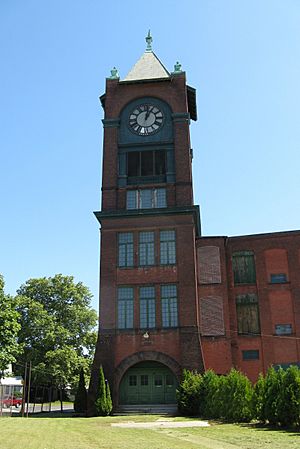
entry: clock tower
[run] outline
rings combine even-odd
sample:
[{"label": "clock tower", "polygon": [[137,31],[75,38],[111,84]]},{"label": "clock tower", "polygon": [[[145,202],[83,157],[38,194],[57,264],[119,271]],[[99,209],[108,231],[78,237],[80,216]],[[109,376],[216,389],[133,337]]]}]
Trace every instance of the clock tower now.
[{"label": "clock tower", "polygon": [[193,204],[192,171],[192,152],[190,142],[190,120],[197,120],[195,89],[187,85],[185,73],[178,62],[170,74],[152,50],[152,38],[149,31],[146,51],[123,80],[115,68],[111,72],[111,77],[107,79],[105,94],[100,97],[104,113],[103,125],[104,129],[102,186],[102,208],[95,214],[101,226],[100,310],[99,333],[92,373],[89,395],[91,405],[96,394],[99,369],[101,364],[111,387],[114,407],[176,403],[175,391],[183,368],[204,370],[199,327],[199,310],[197,289],[196,238],[200,236],[199,208]]}]

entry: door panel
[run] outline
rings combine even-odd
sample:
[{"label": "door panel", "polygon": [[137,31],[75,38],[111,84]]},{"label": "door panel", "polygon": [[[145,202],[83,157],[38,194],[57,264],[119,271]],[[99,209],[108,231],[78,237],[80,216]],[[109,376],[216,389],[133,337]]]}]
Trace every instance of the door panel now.
[{"label": "door panel", "polygon": [[177,382],[175,377],[169,369],[160,364],[153,364],[153,367],[149,363],[149,368],[136,366],[129,369],[122,379],[120,387],[120,404],[153,404],[176,403],[176,392]]}]

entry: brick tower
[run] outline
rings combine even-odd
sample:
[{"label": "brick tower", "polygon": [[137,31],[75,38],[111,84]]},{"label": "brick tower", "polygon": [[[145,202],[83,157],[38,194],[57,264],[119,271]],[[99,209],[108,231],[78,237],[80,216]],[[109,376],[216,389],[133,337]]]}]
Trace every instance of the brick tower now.
[{"label": "brick tower", "polygon": [[192,171],[192,156],[189,127],[190,119],[197,120],[195,90],[186,84],[186,76],[177,62],[173,73],[169,73],[152,50],[152,39],[149,33],[146,39],[147,49],[125,78],[121,81],[115,68],[106,83],[106,93],[100,98],[105,114],[103,121],[104,131],[102,189],[102,209],[95,214],[101,226],[100,312],[99,335],[92,373],[90,392],[91,404],[96,393],[99,368],[101,363],[111,388],[114,406],[122,404],[166,404],[176,402],[175,390],[183,368],[203,370],[203,361],[199,330],[199,313],[197,287],[196,238],[200,236],[199,208],[193,204]]}]

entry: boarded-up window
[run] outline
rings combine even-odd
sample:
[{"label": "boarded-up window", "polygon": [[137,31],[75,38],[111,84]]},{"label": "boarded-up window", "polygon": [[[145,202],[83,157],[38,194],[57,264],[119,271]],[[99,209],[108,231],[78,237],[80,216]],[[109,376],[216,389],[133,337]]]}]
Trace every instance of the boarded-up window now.
[{"label": "boarded-up window", "polygon": [[198,278],[200,284],[221,283],[221,275],[220,256],[220,252],[218,247],[212,246],[207,246],[203,247],[198,247]]},{"label": "boarded-up window", "polygon": [[200,328],[202,336],[217,336],[224,335],[225,331],[224,327],[223,302],[222,297],[216,296],[208,296],[204,298],[200,298]]},{"label": "boarded-up window", "polygon": [[256,282],[255,260],[253,251],[241,251],[239,252],[235,252],[232,257],[232,263],[234,278],[234,284],[255,284]]},{"label": "boarded-up window", "polygon": [[258,299],[256,294],[247,294],[243,295],[238,295],[236,299],[237,320],[238,332],[240,334],[259,334],[260,332],[259,310],[258,305]]}]

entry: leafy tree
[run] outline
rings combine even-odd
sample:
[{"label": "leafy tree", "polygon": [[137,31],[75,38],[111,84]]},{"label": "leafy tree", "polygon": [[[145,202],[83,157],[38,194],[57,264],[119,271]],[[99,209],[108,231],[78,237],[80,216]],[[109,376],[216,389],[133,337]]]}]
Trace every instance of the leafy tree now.
[{"label": "leafy tree", "polygon": [[184,370],[183,374],[183,378],[176,392],[179,412],[183,415],[189,416],[198,415],[199,413],[200,402],[202,389],[202,376],[196,372]]},{"label": "leafy tree", "polygon": [[107,382],[105,380],[104,374],[102,366],[100,368],[99,378],[99,382],[97,396],[95,401],[95,405],[97,412],[99,416],[106,416],[110,414],[112,410],[112,404],[109,386]]},{"label": "leafy tree", "polygon": [[95,327],[97,320],[96,312],[90,306],[92,296],[88,288],[81,283],[75,283],[72,276],[64,276],[59,274],[54,277],[28,280],[18,291],[18,310],[20,317],[21,330],[19,334],[19,343],[25,347],[23,353],[18,359],[21,367],[26,361],[31,360],[33,368],[32,379],[33,384],[55,385],[62,389],[68,384],[77,384],[78,373],[81,367],[88,373],[96,341]]},{"label": "leafy tree", "polygon": [[21,349],[21,345],[18,345],[17,336],[20,329],[20,325],[18,322],[19,314],[16,309],[16,303],[14,298],[4,293],[4,281],[3,276],[0,275],[0,344],[0,379],[3,372],[7,369],[9,364],[16,361],[16,356]]},{"label": "leafy tree", "polygon": [[85,384],[84,373],[83,369],[81,369],[80,373],[79,382],[77,390],[75,397],[74,406],[74,410],[76,413],[85,414],[87,410],[87,393]]}]

